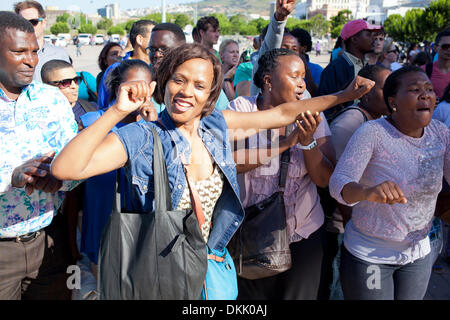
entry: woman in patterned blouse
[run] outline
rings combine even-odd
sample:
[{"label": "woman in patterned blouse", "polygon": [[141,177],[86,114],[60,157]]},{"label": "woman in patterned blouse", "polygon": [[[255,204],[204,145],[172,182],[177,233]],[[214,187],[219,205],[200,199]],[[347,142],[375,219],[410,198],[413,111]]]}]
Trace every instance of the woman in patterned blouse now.
[{"label": "woman in patterned blouse", "polygon": [[442,176],[449,182],[450,176],[450,131],[444,124],[432,118],[436,97],[431,82],[422,69],[410,65],[395,71],[386,79],[383,91],[384,100],[391,113],[388,117],[366,122],[354,133],[340,159],[330,180],[330,194],[342,204],[353,206],[352,217],[345,229],[340,269],[342,286],[345,299],[423,299],[426,292],[432,265],[430,250],[430,241],[428,235],[434,215],[437,196],[442,187]]}]

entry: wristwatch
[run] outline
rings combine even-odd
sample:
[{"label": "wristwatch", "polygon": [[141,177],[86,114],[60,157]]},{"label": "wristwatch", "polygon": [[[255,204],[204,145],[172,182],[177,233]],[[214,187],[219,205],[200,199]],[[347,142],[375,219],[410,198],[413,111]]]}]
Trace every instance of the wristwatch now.
[{"label": "wristwatch", "polygon": [[300,144],[299,143],[299,148],[303,150],[310,150],[317,146],[317,142],[315,138],[309,145],[305,146],[304,146]]},{"label": "wristwatch", "polygon": [[229,78],[225,78],[224,81],[234,82],[233,81],[233,79]]}]

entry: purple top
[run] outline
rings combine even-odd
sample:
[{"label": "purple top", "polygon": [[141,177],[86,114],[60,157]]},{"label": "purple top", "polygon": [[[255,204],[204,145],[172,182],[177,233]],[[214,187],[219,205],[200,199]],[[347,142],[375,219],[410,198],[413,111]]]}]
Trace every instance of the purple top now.
[{"label": "purple top", "polygon": [[[340,202],[347,205],[354,206],[350,227],[354,229],[351,235],[359,234],[366,239],[371,238],[378,246],[396,242],[405,244],[401,259],[392,262],[410,261],[424,256],[428,253],[421,252],[422,247],[419,242],[427,238],[434,215],[437,196],[442,187],[442,175],[450,182],[450,130],[441,122],[434,120],[425,128],[423,136],[419,138],[415,138],[402,134],[384,118],[364,123],[353,135],[338,162],[329,184],[331,195]],[[407,204],[398,204],[390,205],[366,201],[350,204],[346,203],[341,194],[343,187],[350,182],[357,182],[369,186],[374,186],[388,180],[395,182],[402,190],[407,200]],[[349,251],[366,260],[382,259],[374,256],[377,250],[363,250],[350,235],[346,235],[344,242]],[[390,249],[392,245],[388,245],[381,249]],[[418,244],[419,254],[414,250]]]},{"label": "purple top", "polygon": [[[287,176],[284,196],[288,234],[291,242],[299,241],[303,238],[307,238],[323,224],[324,220],[324,216],[316,186],[310,178],[305,164],[302,150],[297,145],[290,148],[290,159]],[[241,200],[244,207],[248,207],[266,199],[279,190],[280,156],[274,158],[268,163],[243,174],[238,174],[238,180],[241,192]],[[257,112],[256,96],[252,97],[239,97],[229,103],[228,108],[240,112]],[[332,134],[322,112],[321,115],[323,120],[319,125],[314,135],[315,140]],[[263,132],[257,135],[249,137],[249,148],[257,148],[259,139],[259,146],[267,146],[267,135]]]}]

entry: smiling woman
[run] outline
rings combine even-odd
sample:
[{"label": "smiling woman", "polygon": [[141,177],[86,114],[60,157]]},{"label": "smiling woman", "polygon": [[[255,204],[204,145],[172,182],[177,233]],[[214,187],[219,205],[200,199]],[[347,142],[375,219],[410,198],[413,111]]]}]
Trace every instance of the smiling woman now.
[{"label": "smiling woman", "polygon": [[202,210],[211,215],[212,224],[198,226],[205,232],[207,248],[226,255],[226,246],[243,219],[244,213],[239,197],[235,165],[231,151],[228,129],[239,129],[245,138],[255,130],[282,127],[294,122],[299,114],[308,110],[314,113],[322,111],[337,103],[355,99],[369,91],[373,85],[372,81],[357,77],[350,87],[339,93],[304,101],[292,101],[269,110],[247,113],[236,112],[229,110],[219,111],[214,108],[221,89],[222,79],[220,62],[210,51],[198,44],[185,44],[166,52],[156,71],[157,85],[155,95],[156,103],[165,102],[166,106],[157,122],[138,122],[123,127],[114,133],[108,134],[117,122],[135,110],[144,111],[142,107],[147,107],[155,88],[156,82],[134,81],[123,83],[119,88],[116,102],[97,121],[77,135],[58,156],[52,164],[52,172],[55,176],[70,179],[86,178],[126,166],[127,178],[133,185],[132,207],[135,212],[152,213],[155,191],[153,165],[153,129],[157,132],[162,142],[171,195],[171,207],[177,209],[181,202],[191,202],[184,191],[188,187],[186,175],[190,177],[195,187],[220,178],[221,183],[214,183],[220,188],[213,192],[197,192],[205,195],[201,200]]}]

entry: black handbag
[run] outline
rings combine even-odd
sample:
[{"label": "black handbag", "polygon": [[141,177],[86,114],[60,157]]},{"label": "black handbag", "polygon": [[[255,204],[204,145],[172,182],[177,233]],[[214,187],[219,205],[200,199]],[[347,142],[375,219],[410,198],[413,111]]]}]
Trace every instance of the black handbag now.
[{"label": "black handbag", "polygon": [[103,231],[100,245],[98,286],[99,298],[104,300],[135,299],[168,299],[172,300],[185,299],[195,300],[200,299],[207,268],[207,249],[201,233],[195,213],[191,210],[173,211],[171,207],[171,198],[165,160],[160,139],[156,131],[152,127],[154,142],[153,168],[154,172],[154,211],[147,213],[126,212],[121,210],[120,197],[116,192],[116,199],[111,216]]},{"label": "black handbag", "polygon": [[286,220],[284,200],[283,196],[290,156],[289,149],[282,153],[280,164],[279,190],[268,198],[260,202],[245,209],[245,218],[239,229],[232,238],[228,247],[236,266],[237,272],[240,277],[252,280],[270,277],[288,270],[291,268],[292,264]]}]

